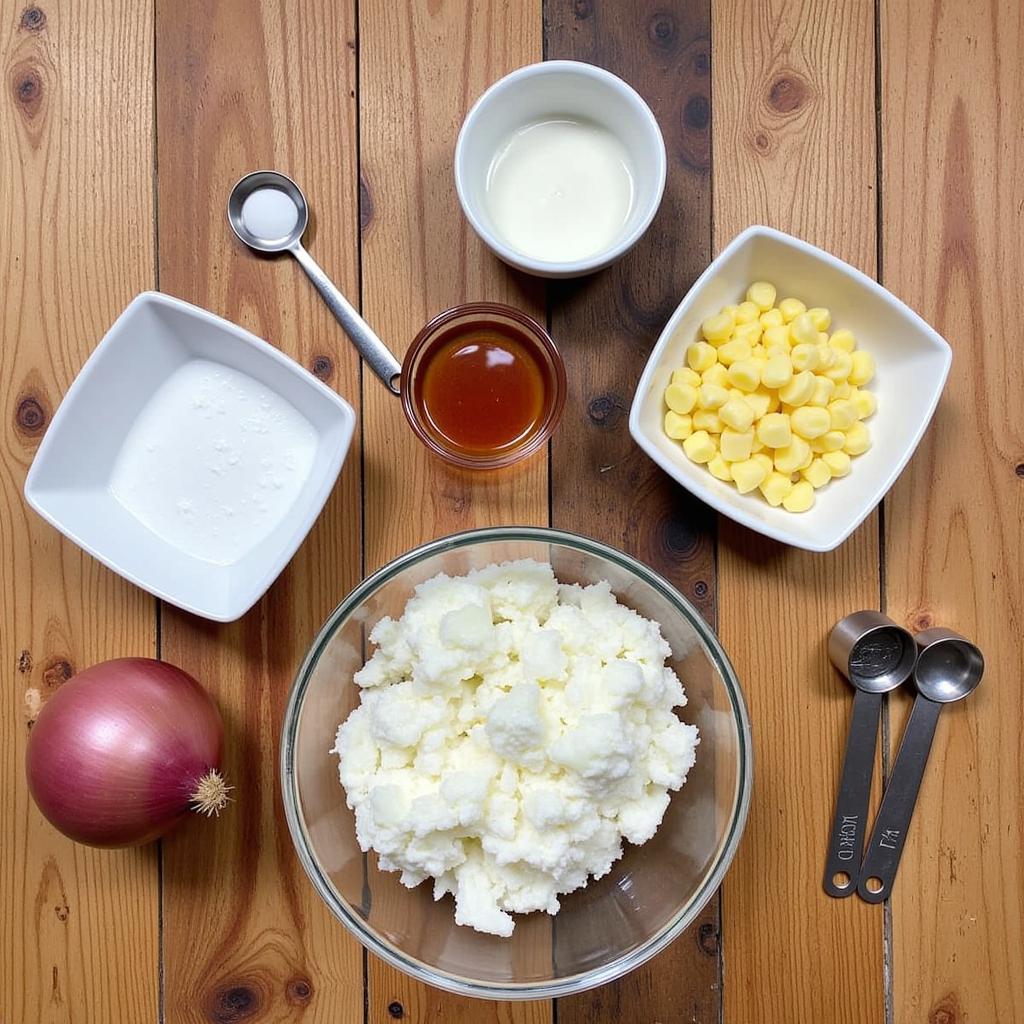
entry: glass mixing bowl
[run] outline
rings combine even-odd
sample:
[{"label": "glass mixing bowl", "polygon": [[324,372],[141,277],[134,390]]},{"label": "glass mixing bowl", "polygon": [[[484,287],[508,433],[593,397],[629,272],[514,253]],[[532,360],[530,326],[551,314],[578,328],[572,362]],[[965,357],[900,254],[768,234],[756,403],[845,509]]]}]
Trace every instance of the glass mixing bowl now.
[{"label": "glass mixing bowl", "polygon": [[[462,533],[417,547],[367,578],[333,611],[309,650],[291,693],[284,721],[281,756],[283,799],[290,831],[305,870],[330,909],[369,950],[421,981],[453,992],[493,999],[522,999],[566,995],[612,981],[658,953],[690,924],[718,887],[735,853],[748,813],[752,782],[751,733],[746,707],[734,670],[714,634],[691,605],[668,581],[626,554],[577,535],[541,528],[496,528]],[[673,653],[669,664],[682,679],[689,700],[679,715],[700,728],[700,745],[686,785],[673,796],[658,833],[642,847],[629,845],[606,877],[562,898],[559,914],[518,915],[512,938],[492,937],[455,924],[451,896],[435,903],[429,881],[412,890],[402,887],[397,874],[377,870],[375,854],[360,851],[332,749],[337,728],[360,700],[352,677],[373,650],[367,636],[385,614],[397,618],[416,585],[437,574],[461,575],[474,568],[526,557],[551,563],[560,582],[585,584],[607,579],[619,601],[659,623]]]}]

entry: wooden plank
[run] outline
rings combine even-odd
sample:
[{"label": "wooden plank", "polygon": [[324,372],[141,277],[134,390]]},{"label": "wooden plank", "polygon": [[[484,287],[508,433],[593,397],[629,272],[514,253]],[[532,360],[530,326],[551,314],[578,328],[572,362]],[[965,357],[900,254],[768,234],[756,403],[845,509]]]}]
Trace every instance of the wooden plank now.
[{"label": "wooden plank", "polygon": [[151,12],[121,0],[91,0],[61,5],[5,3],[0,18],[3,94],[0,104],[0,294],[4,295],[0,376],[5,394],[0,466],[0,588],[5,596],[0,615],[0,655],[7,681],[0,733],[0,1021],[155,1020],[157,1018],[158,878],[155,848],[110,852],[75,846],[42,819],[27,793],[23,766],[28,729],[44,702],[72,673],[109,657],[155,653],[154,601],[87,557],[29,510],[21,497],[25,474],[58,402],[94,346],[133,294],[153,285],[152,118],[153,81]]},{"label": "wooden plank", "polygon": [[[510,273],[483,247],[462,216],[454,189],[452,158],[457,131],[470,104],[495,78],[541,57],[541,14],[539,1],[507,5],[496,0],[480,0],[471,6],[447,4],[396,4],[388,0],[360,0],[360,168],[364,195],[362,253],[364,313],[400,358],[423,323],[442,310],[465,300],[503,301],[543,317],[541,285]],[[364,374],[365,513],[365,564],[367,572],[424,540],[465,528],[503,523],[542,524],[548,520],[547,464],[542,454],[506,472],[477,474],[453,471],[428,453],[407,427],[399,404],[371,374]],[[371,955],[368,964],[369,1021],[497,1021],[536,1024],[550,1020],[550,1003],[497,1004],[453,997],[416,983]]]},{"label": "wooden plank", "polygon": [[[614,268],[591,279],[552,288],[551,330],[566,360],[570,395],[563,425],[552,443],[553,524],[607,541],[626,550],[668,576],[713,624],[715,612],[714,515],[665,476],[633,443],[625,426],[632,392],[650,350],[668,317],[711,257],[710,4],[645,1],[630,5],[548,2],[546,16],[546,55],[596,63],[624,77],[650,103],[665,136],[669,165],[665,197],[656,220],[642,242]],[[673,1020],[718,1021],[721,1013],[718,897],[714,898],[683,937],[653,961],[614,984],[558,1002],[558,1023]]]},{"label": "wooden plank", "polygon": [[[882,912],[855,899],[836,901],[823,894],[820,881],[828,828],[850,709],[849,688],[828,666],[824,640],[837,619],[854,610],[879,606],[878,520],[874,515],[839,550],[826,555],[802,553],[765,540],[723,520],[719,536],[719,600],[721,636],[745,686],[753,722],[756,782],[752,810],[737,860],[723,887],[723,933],[726,937],[725,1020],[804,1020],[860,1023],[883,1018]],[[789,0],[760,0],[756,3],[723,2],[713,5],[713,39],[730,41],[713,65],[714,231],[717,249],[752,222],[767,223],[817,243],[872,275],[875,270],[874,8],[868,0],[839,5]]]},{"label": "wooden plank", "polygon": [[913,629],[948,624],[980,644],[986,659],[986,682],[968,702],[943,712],[893,898],[893,1020],[1004,1021],[1024,1019],[1024,915],[1019,894],[1024,862],[1020,841],[1024,820],[1020,791],[1021,625],[1024,620],[1024,577],[1022,573],[1024,440],[1019,411],[1024,401],[1024,372],[1017,357],[1011,298],[1024,289],[1021,209],[1024,168],[1024,82],[1018,55],[1024,43],[1024,16],[1016,1],[966,5],[886,0],[881,4],[883,221],[883,282],[933,324],[955,349],[951,376],[934,424],[888,500],[886,512],[886,586],[889,612]]},{"label": "wooden plank", "polygon": [[[271,341],[358,404],[359,360],[313,289],[290,259],[262,260],[242,250],[229,231],[224,211],[230,187],[244,172],[268,165],[293,175],[306,191],[314,215],[309,247],[345,292],[358,294],[358,193],[356,163],[355,30],[353,3],[313,0],[298,5],[234,0],[213,4],[192,0],[162,0],[157,5],[157,43],[160,282],[163,289],[224,315]],[[362,951],[315,894],[292,851],[278,790],[278,750],[285,699],[299,660],[326,613],[358,579],[360,566],[359,447],[357,438],[332,498],[309,538],[265,599],[238,623],[221,627],[164,608],[162,657],[191,671],[215,693],[228,726],[226,769],[237,799],[220,820],[186,829],[165,844],[165,1005],[169,1021],[278,1020],[363,1021]]]}]

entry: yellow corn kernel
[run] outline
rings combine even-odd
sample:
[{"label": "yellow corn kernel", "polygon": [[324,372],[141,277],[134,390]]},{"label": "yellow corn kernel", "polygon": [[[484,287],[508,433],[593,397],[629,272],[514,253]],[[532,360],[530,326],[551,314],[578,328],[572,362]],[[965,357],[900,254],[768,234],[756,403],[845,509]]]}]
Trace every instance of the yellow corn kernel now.
[{"label": "yellow corn kernel", "polygon": [[763,328],[775,327],[782,326],[784,322],[781,311],[776,308],[771,308],[760,314],[759,321]]},{"label": "yellow corn kernel", "polygon": [[812,456],[808,442],[799,436],[793,436],[789,445],[775,450],[773,459],[775,469],[782,473],[792,473],[798,471],[805,462],[809,463]]},{"label": "yellow corn kernel", "polygon": [[729,400],[729,394],[725,387],[711,383],[704,383],[698,390],[697,403],[700,409],[717,410]]},{"label": "yellow corn kernel", "polygon": [[686,384],[695,387],[699,387],[701,383],[701,376],[689,367],[673,370],[671,384]]},{"label": "yellow corn kernel", "polygon": [[801,471],[802,478],[811,484],[813,488],[817,489],[828,483],[831,478],[831,472],[828,466],[822,458],[813,458],[809,466]]},{"label": "yellow corn kernel", "polygon": [[848,455],[854,456],[862,454],[870,448],[872,443],[869,430],[864,424],[858,421],[852,425],[846,434],[846,440],[843,449]]},{"label": "yellow corn kernel", "polygon": [[815,387],[811,397],[806,405],[813,406],[825,407],[831,400],[836,387],[835,382],[825,376],[817,375],[815,378]]},{"label": "yellow corn kernel", "polygon": [[722,363],[717,362],[702,373],[701,377],[703,384],[713,384],[719,386],[726,386],[728,382],[727,369]]},{"label": "yellow corn kernel", "polygon": [[764,467],[766,475],[774,470],[774,464],[771,455],[766,451],[752,453],[751,459],[756,461]]},{"label": "yellow corn kernel", "polygon": [[815,387],[815,375],[808,369],[795,375],[789,383],[779,390],[778,394],[779,400],[791,406],[798,406],[805,405],[812,395]]},{"label": "yellow corn kernel", "polygon": [[688,415],[681,415],[669,409],[664,416],[664,430],[669,437],[678,440],[684,440],[693,433],[692,417]]},{"label": "yellow corn kernel", "polygon": [[713,476],[720,480],[728,482],[732,480],[732,476],[729,464],[720,454],[716,454],[713,458],[708,461],[707,467]]},{"label": "yellow corn kernel", "polygon": [[821,359],[817,345],[801,343],[794,346],[791,353],[792,366],[799,372],[806,370],[813,371],[819,367]]},{"label": "yellow corn kernel", "polygon": [[830,430],[831,420],[829,411],[825,408],[808,405],[795,409],[791,415],[791,426],[794,433],[809,440],[823,435]]},{"label": "yellow corn kernel", "polygon": [[780,388],[789,383],[793,375],[793,364],[789,354],[779,354],[768,359],[762,371],[762,383],[769,388]]},{"label": "yellow corn kernel", "polygon": [[757,305],[762,312],[769,310],[774,306],[776,297],[776,289],[774,285],[764,281],[759,281],[751,284],[748,289],[746,295],[746,299]]},{"label": "yellow corn kernel", "polygon": [[729,316],[732,323],[735,325],[738,306],[734,305],[727,305],[722,307],[721,313]]},{"label": "yellow corn kernel", "polygon": [[833,396],[834,400],[845,399],[849,399],[852,393],[852,387],[847,380],[836,384],[836,387]]},{"label": "yellow corn kernel", "polygon": [[756,321],[761,311],[759,307],[753,302],[748,300],[740,303],[735,314],[737,325]]},{"label": "yellow corn kernel", "polygon": [[784,325],[773,325],[765,327],[762,337],[762,341],[766,348],[776,348],[788,352],[790,348],[790,335],[789,328]]},{"label": "yellow corn kernel", "polygon": [[758,344],[752,347],[752,358],[756,360],[767,360],[767,350],[763,344]]},{"label": "yellow corn kernel", "polygon": [[861,350],[853,353],[851,357],[852,361],[852,367],[849,376],[849,384],[859,386],[867,383],[875,376],[875,363],[872,355],[868,352]]},{"label": "yellow corn kernel", "polygon": [[829,350],[833,353],[833,361],[831,366],[825,370],[825,376],[837,383],[847,380],[852,367],[852,359],[851,354],[844,351],[835,349],[829,346]]},{"label": "yellow corn kernel", "polygon": [[752,428],[742,431],[738,431],[726,428],[722,431],[720,441],[720,449],[723,457],[731,462],[744,461],[750,457],[754,438],[754,432]]},{"label": "yellow corn kernel", "polygon": [[765,446],[775,449],[784,448],[792,442],[792,434],[789,417],[780,413],[771,413],[765,415],[758,421],[756,429],[757,436]]},{"label": "yellow corn kernel", "polygon": [[752,344],[745,338],[735,337],[718,349],[717,356],[719,362],[726,367],[731,366],[734,362],[750,358],[752,353]]},{"label": "yellow corn kernel", "polygon": [[751,450],[753,456],[765,450],[765,445],[757,437],[755,432],[754,439]]},{"label": "yellow corn kernel", "polygon": [[790,323],[800,315],[806,312],[806,306],[801,300],[791,297],[782,300],[779,304],[778,308],[782,314],[784,323]]},{"label": "yellow corn kernel", "polygon": [[805,512],[811,508],[815,501],[814,488],[810,482],[802,480],[793,485],[792,489],[782,500],[783,507],[788,511],[795,513]]},{"label": "yellow corn kernel", "polygon": [[796,344],[805,344],[818,345],[818,330],[808,313],[802,313],[790,323],[790,330],[792,341]]},{"label": "yellow corn kernel", "polygon": [[810,443],[808,442],[807,452],[804,458],[798,467],[798,471],[802,471],[808,468],[813,460],[816,456],[816,453],[812,453],[810,449]]},{"label": "yellow corn kernel", "polygon": [[846,434],[840,430],[830,430],[820,438],[823,452],[830,452],[839,450],[843,448],[846,442]]},{"label": "yellow corn kernel", "polygon": [[729,314],[723,312],[712,316],[704,320],[701,326],[702,335],[709,343],[721,343],[728,339],[733,332],[734,326],[732,318]]},{"label": "yellow corn kernel", "polygon": [[702,464],[709,462],[717,453],[717,446],[705,430],[697,430],[682,442],[683,449],[689,459],[695,463]]},{"label": "yellow corn kernel", "polygon": [[831,324],[831,315],[828,309],[821,307],[815,307],[807,310],[807,314],[812,320],[817,331],[828,331]]},{"label": "yellow corn kernel", "polygon": [[732,363],[728,369],[729,382],[744,392],[753,392],[759,387],[761,374],[760,365],[751,358]]},{"label": "yellow corn kernel", "polygon": [[768,467],[764,466],[762,462],[754,458],[733,463],[730,467],[732,478],[736,485],[738,491],[742,494],[752,491],[760,485],[770,472],[770,461]]},{"label": "yellow corn kernel", "polygon": [[855,337],[851,331],[844,328],[836,331],[830,336],[829,341],[830,346],[836,349],[850,353],[852,353],[856,347],[856,341]]},{"label": "yellow corn kernel", "polygon": [[848,399],[838,399],[831,402],[827,407],[831,417],[831,429],[839,431],[847,431],[857,419],[856,407]]},{"label": "yellow corn kernel", "polygon": [[723,424],[715,411],[704,409],[699,409],[694,412],[692,417],[694,429],[707,431],[709,433],[716,434],[721,432],[723,428]]},{"label": "yellow corn kernel", "polygon": [[832,349],[826,344],[819,343],[817,347],[819,355],[819,364],[818,366],[819,372],[824,373],[835,364],[837,351]]},{"label": "yellow corn kernel", "polygon": [[755,345],[760,341],[764,330],[761,324],[757,320],[737,325],[734,334],[734,338],[748,341],[751,346]]},{"label": "yellow corn kernel", "polygon": [[877,408],[877,399],[873,392],[854,389],[849,400],[853,402],[859,418],[864,419],[873,415]]},{"label": "yellow corn kernel", "polygon": [[699,373],[707,369],[716,362],[718,357],[715,348],[705,342],[697,342],[689,346],[686,355],[686,360],[689,368]]},{"label": "yellow corn kernel", "polygon": [[849,474],[851,469],[851,460],[849,455],[843,451],[833,451],[824,453],[821,457],[828,467],[833,478],[837,478],[845,476]]},{"label": "yellow corn kernel", "polygon": [[782,503],[785,498],[792,490],[794,486],[788,476],[773,470],[759,485],[762,494],[769,505],[776,507]]},{"label": "yellow corn kernel", "polygon": [[673,383],[666,388],[664,396],[666,404],[671,411],[683,415],[690,413],[696,405],[698,394],[697,389],[689,384],[677,384]]},{"label": "yellow corn kernel", "polygon": [[731,398],[718,410],[719,417],[724,425],[732,430],[742,432],[750,429],[754,420],[754,411],[750,404],[742,398]]},{"label": "yellow corn kernel", "polygon": [[[813,454],[820,455],[827,451],[823,442],[823,438],[819,437],[808,441]],[[845,433],[844,436],[843,434],[845,444]]]}]

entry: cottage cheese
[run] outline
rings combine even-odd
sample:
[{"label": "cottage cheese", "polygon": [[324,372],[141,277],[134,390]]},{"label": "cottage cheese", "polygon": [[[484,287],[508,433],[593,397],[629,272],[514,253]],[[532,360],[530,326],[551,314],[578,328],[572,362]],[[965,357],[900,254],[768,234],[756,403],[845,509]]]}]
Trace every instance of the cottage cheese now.
[{"label": "cottage cheese", "polygon": [[586,587],[559,584],[550,565],[526,560],[487,567],[456,578],[440,575],[418,586],[399,619],[383,618],[370,634],[378,649],[354,678],[361,689],[360,704],[339,728],[334,751],[362,850],[376,850],[382,870],[397,871],[408,888],[433,877],[435,899],[454,894],[456,923],[505,937],[514,931],[513,913],[559,910],[559,897],[605,875],[622,853],[622,839],[641,845],[655,834],[669,802],[669,791],[681,787],[695,758],[697,727],[680,722],[671,709],[687,702],[680,680],[664,663],[671,653],[658,625],[617,602],[606,581]]}]

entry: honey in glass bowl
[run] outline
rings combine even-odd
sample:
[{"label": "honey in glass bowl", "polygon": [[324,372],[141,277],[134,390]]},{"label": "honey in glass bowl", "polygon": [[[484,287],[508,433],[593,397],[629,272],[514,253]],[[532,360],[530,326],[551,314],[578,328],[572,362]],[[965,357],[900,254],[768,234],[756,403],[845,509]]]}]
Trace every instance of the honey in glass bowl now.
[{"label": "honey in glass bowl", "polygon": [[565,376],[563,363],[550,337],[533,319],[510,307],[487,303],[464,305],[442,313],[423,328],[406,355],[402,375],[402,398],[406,416],[422,442],[450,463],[468,468],[496,468],[517,462],[540,448],[552,434],[565,404]]}]

